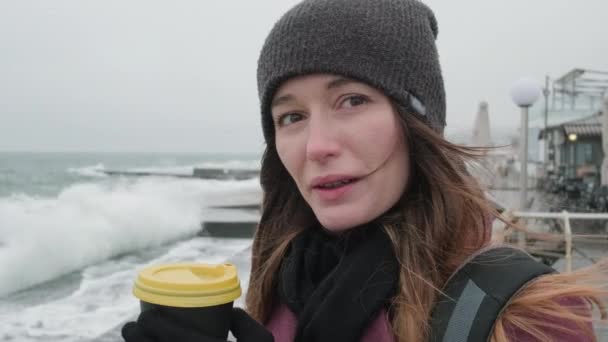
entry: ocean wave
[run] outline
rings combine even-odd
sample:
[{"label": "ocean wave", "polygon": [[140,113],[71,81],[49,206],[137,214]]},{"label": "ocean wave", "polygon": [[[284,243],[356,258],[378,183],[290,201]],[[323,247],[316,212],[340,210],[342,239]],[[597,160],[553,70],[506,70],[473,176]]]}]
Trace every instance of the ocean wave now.
[{"label": "ocean wave", "polygon": [[255,170],[259,170],[261,165],[261,161],[257,160],[243,161],[245,160],[232,160],[224,162],[206,162],[195,165],[195,167],[206,168],[215,168],[234,169]]},{"label": "ocean wave", "polygon": [[[34,341],[49,340],[74,341],[91,340],[115,328],[137,314],[139,303],[131,291],[137,272],[147,265],[166,263],[202,261],[209,263],[221,263],[250,245],[250,240],[242,239],[223,240],[208,238],[196,238],[173,245],[166,253],[147,261],[143,261],[136,257],[123,257],[103,262],[83,269],[79,286],[70,295],[48,302],[15,310],[0,308],[0,331],[14,340]],[[245,274],[247,270],[239,270]]]},{"label": "ocean wave", "polygon": [[68,168],[67,171],[68,173],[75,174],[87,177],[106,177],[106,174],[102,172],[106,169],[105,168],[104,164],[98,163],[99,164],[89,166],[73,168]]},{"label": "ocean wave", "polygon": [[106,171],[130,173],[141,173],[160,174],[168,176],[192,176],[195,168],[208,169],[245,170],[260,170],[260,160],[229,160],[220,162],[206,162],[194,163],[183,165],[163,165],[139,167],[130,167],[108,168],[104,164],[100,163],[93,165],[82,167],[71,167],[66,170],[68,173],[75,174],[87,177],[107,177]]},{"label": "ocean wave", "polygon": [[0,296],[26,288],[116,256],[190,237],[198,232],[204,215],[202,209],[209,198],[232,194],[257,192],[259,187],[258,180],[238,181],[211,181],[190,179],[152,178],[118,179],[114,182],[74,184],[62,190],[56,197],[42,198],[23,195],[0,198],[0,236],[3,244],[0,250]]},{"label": "ocean wave", "polygon": [[260,161],[256,161],[230,160],[231,161],[219,162],[207,162],[195,163],[190,165],[174,166],[159,166],[130,168],[120,171],[133,172],[144,172],[168,174],[181,175],[192,175],[195,168],[212,169],[246,170],[259,170],[260,166]]}]

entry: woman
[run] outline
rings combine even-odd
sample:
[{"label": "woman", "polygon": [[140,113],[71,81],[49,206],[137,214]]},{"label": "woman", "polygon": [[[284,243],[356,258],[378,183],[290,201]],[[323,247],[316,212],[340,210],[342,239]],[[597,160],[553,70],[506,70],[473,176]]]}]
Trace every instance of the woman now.
[{"label": "woman", "polygon": [[[445,95],[436,47],[437,23],[430,9],[417,0],[305,0],[290,10],[277,22],[265,43],[258,63],[258,81],[264,135],[267,146],[262,162],[261,181],[264,192],[261,221],[254,239],[251,277],[247,294],[247,313],[235,309],[232,330],[239,341],[424,341],[433,339],[432,314],[449,279],[470,259],[489,249],[490,220],[500,216],[486,200],[477,181],[463,167],[477,156],[477,151],[449,143],[442,137],[445,124]],[[490,341],[594,341],[590,315],[591,303],[601,304],[605,294],[600,288],[573,281],[576,277],[587,281],[594,277],[588,271],[573,275],[551,274],[535,278],[516,294],[500,312],[488,336]],[[157,314],[148,313],[130,326],[125,336],[128,341],[167,340],[214,341],[182,328]]]}]

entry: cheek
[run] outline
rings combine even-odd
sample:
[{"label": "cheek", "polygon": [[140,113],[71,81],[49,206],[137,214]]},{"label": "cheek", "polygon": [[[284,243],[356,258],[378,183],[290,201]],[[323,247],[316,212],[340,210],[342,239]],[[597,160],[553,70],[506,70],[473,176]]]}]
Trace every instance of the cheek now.
[{"label": "cheek", "polygon": [[285,147],[285,143],[277,139],[275,147],[279,158],[282,163],[288,172],[291,174],[291,170],[289,158],[288,149],[286,145]]},{"label": "cheek", "polygon": [[294,141],[289,139],[276,139],[276,147],[277,153],[283,165],[287,171],[297,183],[299,172],[300,174],[301,163],[299,154],[299,150]]},{"label": "cheek", "polygon": [[361,135],[357,139],[363,155],[367,156],[368,162],[373,164],[386,162],[390,158],[396,158],[395,153],[402,148],[402,135],[400,127],[396,121],[390,117],[379,120],[370,121],[366,126],[366,129],[361,131]]}]

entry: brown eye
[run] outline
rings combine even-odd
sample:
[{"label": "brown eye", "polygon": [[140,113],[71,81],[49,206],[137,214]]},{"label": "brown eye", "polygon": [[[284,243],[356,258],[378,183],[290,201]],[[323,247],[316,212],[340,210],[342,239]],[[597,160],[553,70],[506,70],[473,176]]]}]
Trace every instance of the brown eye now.
[{"label": "brown eye", "polygon": [[368,101],[366,97],[359,95],[352,95],[350,96],[344,100],[343,105],[348,108],[353,107],[359,106],[367,103]]},{"label": "brown eye", "polygon": [[287,113],[283,115],[282,115],[278,118],[277,123],[279,127],[283,127],[292,124],[301,120],[302,120],[302,115],[297,113]]}]

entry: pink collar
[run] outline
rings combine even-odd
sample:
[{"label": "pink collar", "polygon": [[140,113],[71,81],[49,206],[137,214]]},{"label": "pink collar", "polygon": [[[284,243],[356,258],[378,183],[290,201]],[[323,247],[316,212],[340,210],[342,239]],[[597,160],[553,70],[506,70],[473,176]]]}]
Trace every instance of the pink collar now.
[{"label": "pink collar", "polygon": [[[294,313],[284,304],[280,304],[273,311],[265,327],[270,330],[275,338],[275,342],[291,342],[294,340],[297,323],[297,319]],[[386,310],[382,310],[372,322],[367,327],[361,339],[361,342],[395,342],[395,339],[392,333]]]}]

